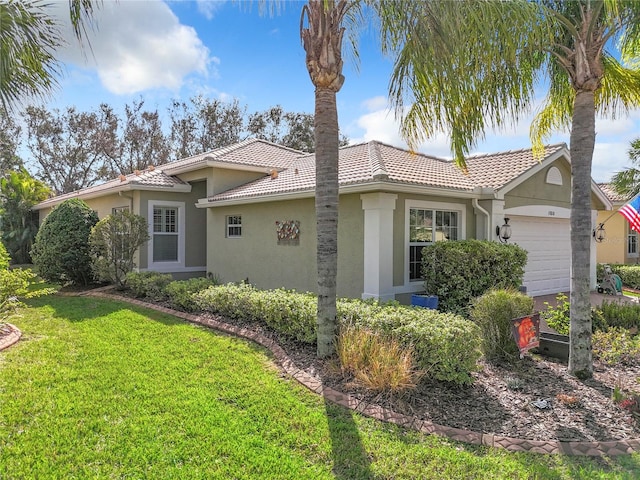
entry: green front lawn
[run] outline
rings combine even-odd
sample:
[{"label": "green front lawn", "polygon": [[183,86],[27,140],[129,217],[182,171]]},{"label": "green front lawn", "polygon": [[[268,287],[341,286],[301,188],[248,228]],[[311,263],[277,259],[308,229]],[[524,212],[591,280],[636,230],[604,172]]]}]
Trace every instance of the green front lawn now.
[{"label": "green front lawn", "polygon": [[19,318],[11,319],[25,335],[18,344],[0,353],[0,479],[80,478],[227,479],[235,478],[294,479],[423,478],[444,479],[500,478],[511,479],[638,478],[640,474],[640,455],[607,459],[597,459],[517,454],[460,444],[437,437],[427,436],[369,419],[329,403],[279,373],[267,351],[248,342],[218,334],[159,313],[121,303],[94,298],[53,296],[32,300]]}]

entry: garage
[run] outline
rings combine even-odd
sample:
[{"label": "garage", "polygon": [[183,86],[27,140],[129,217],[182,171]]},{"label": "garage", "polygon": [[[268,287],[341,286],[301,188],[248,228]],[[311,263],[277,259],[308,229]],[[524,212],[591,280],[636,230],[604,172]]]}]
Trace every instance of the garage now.
[{"label": "garage", "polygon": [[528,259],[523,282],[528,295],[536,296],[568,292],[570,288],[570,270],[571,260],[570,227],[569,219],[526,216],[511,216],[512,235],[509,243],[517,244],[528,252]]}]

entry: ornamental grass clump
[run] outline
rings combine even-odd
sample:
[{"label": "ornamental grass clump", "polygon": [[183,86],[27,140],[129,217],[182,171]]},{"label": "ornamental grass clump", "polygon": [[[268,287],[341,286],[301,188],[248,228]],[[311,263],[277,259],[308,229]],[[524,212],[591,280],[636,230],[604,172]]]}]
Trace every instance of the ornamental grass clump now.
[{"label": "ornamental grass clump", "polygon": [[482,344],[485,357],[490,361],[513,360],[518,356],[519,351],[512,334],[512,319],[522,317],[533,313],[534,303],[533,299],[515,290],[505,289],[507,290],[493,290],[476,299],[472,304],[471,313],[471,318],[480,328],[482,335]]},{"label": "ornamental grass clump", "polygon": [[396,340],[383,337],[368,329],[351,326],[343,326],[340,331],[336,345],[336,349],[342,373],[352,377],[356,384],[377,392],[399,393],[415,388],[421,376],[421,372],[415,368],[413,357],[413,349],[402,345]]}]

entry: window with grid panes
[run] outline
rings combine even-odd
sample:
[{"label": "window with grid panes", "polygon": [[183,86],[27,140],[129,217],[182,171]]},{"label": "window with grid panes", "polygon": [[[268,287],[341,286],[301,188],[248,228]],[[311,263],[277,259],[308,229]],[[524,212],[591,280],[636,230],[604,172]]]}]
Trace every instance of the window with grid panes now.
[{"label": "window with grid panes", "polygon": [[158,207],[153,207],[153,262],[161,262],[178,261],[178,208],[174,207]]},{"label": "window with grid panes", "polygon": [[226,216],[226,234],[227,238],[240,237],[242,236],[242,216]]},{"label": "window with grid panes", "polygon": [[458,240],[460,235],[460,227],[459,223],[460,217],[459,212],[441,210],[418,208],[411,208],[409,212],[409,277],[411,281],[420,280],[422,277],[421,272],[422,250],[425,246],[429,245],[436,241]]}]

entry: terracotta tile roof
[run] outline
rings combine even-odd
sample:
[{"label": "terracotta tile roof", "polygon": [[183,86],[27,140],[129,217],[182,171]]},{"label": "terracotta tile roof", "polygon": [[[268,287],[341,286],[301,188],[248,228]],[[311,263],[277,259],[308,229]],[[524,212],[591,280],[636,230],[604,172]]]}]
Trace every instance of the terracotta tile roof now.
[{"label": "terracotta tile roof", "polygon": [[[470,157],[468,161],[469,172],[467,176],[450,161],[418,153],[414,153],[376,141],[340,148],[339,169],[339,184],[343,186],[382,181],[464,191],[471,191],[476,187],[500,188],[532,167],[540,161],[533,157],[531,149],[522,150]],[[315,190],[315,158],[313,154],[307,154],[291,162],[289,168],[279,173],[276,179],[269,176],[218,194],[209,198],[210,202],[235,199]],[[546,146],[543,159],[564,148],[564,144]]]},{"label": "terracotta tile roof", "polygon": [[138,176],[134,173],[124,176],[122,181],[120,177],[101,184],[53,197],[40,203],[34,207],[36,210],[49,207],[71,198],[89,198],[98,196],[103,193],[107,194],[109,190],[117,191],[127,189],[135,189],[135,187],[163,188],[171,188],[177,186],[186,186],[188,184],[180,179],[166,174],[158,167],[153,170],[147,170],[140,172]]},{"label": "terracotta tile roof", "polygon": [[526,149],[483,155],[469,157],[467,160],[469,179],[472,184],[479,187],[488,187],[496,189],[503,187],[508,183],[536,165],[541,160],[550,156],[566,147],[565,143],[546,146],[542,159],[535,158],[531,149]]},{"label": "terracotta tile roof", "polygon": [[241,142],[166,164],[159,167],[171,174],[175,171],[183,170],[184,168],[193,169],[206,166],[207,161],[223,162],[227,164],[236,164],[268,169],[274,169],[287,168],[293,160],[304,153],[299,151],[263,140],[257,139],[248,139]]},{"label": "terracotta tile roof", "polygon": [[620,194],[615,191],[612,184],[608,183],[598,183],[598,186],[612,203],[624,203],[629,200],[629,196]]}]

